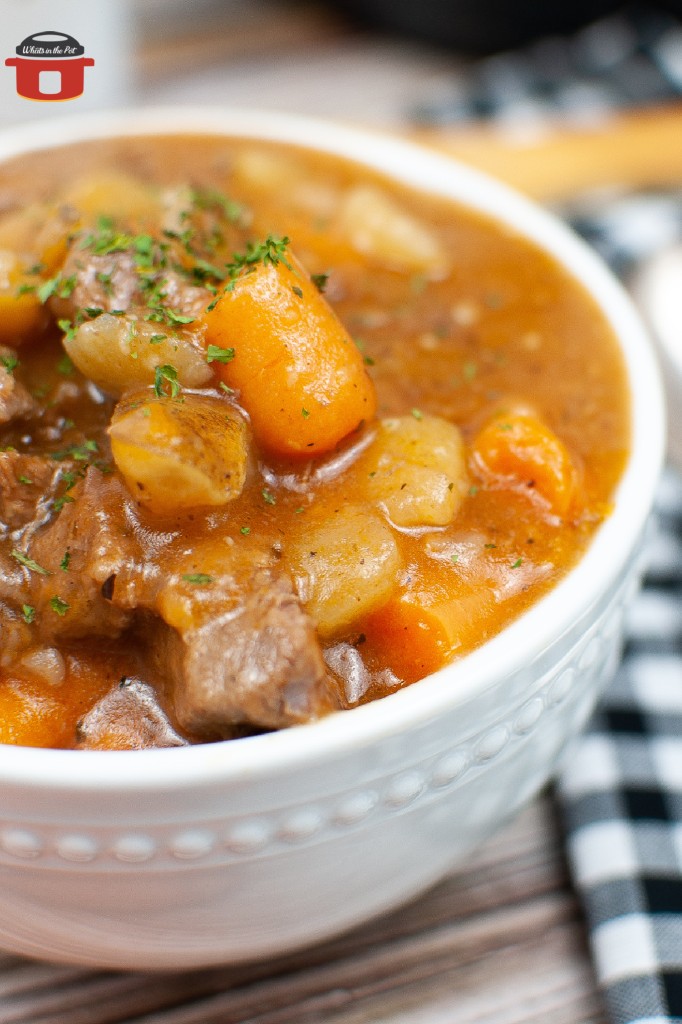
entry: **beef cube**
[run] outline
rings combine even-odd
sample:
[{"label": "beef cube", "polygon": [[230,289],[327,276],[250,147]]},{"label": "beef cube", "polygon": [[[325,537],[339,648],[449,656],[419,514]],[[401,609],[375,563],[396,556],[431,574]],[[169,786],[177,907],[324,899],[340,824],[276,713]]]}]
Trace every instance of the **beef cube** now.
[{"label": "beef cube", "polygon": [[236,604],[234,579],[225,584],[226,610],[187,628],[161,628],[151,644],[157,666],[169,681],[174,713],[179,725],[189,733],[207,737],[224,737],[230,734],[236,724],[245,723],[259,728],[274,729],[315,719],[333,709],[334,703],[328,687],[326,670],[312,621],[303,610],[288,578],[268,568],[257,568],[250,579],[240,581],[240,597]]},{"label": "beef cube", "polygon": [[0,530],[11,531],[25,526],[37,517],[42,520],[47,514],[51,500],[55,494],[62,470],[53,460],[37,455],[29,455],[14,451],[0,452]]},{"label": "beef cube", "polygon": [[[17,380],[12,372],[4,365],[0,365],[0,424],[5,424],[15,419],[26,419],[35,415],[40,411],[37,403],[24,386]],[[14,356],[12,350],[0,346],[0,358]]]},{"label": "beef cube", "polygon": [[42,639],[57,637],[76,639],[92,636],[115,637],[128,627],[132,619],[132,611],[113,602],[106,596],[119,573],[132,575],[141,570],[143,556],[127,513],[130,500],[124,485],[117,477],[106,475],[90,466],[83,481],[70,491],[75,501],[65,505],[52,521],[33,532],[21,551],[44,571],[27,568],[24,601],[33,607],[35,627]]},{"label": "beef cube", "polygon": [[152,686],[138,679],[125,677],[119,683],[100,699],[77,725],[76,747],[80,749],[138,749],[185,746],[188,742],[174,729],[159,702],[156,692]]}]

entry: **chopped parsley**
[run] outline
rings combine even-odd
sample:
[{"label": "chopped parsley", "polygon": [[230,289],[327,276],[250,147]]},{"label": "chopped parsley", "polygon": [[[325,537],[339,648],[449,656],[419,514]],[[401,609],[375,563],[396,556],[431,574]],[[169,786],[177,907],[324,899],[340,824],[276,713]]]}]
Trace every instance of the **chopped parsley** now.
[{"label": "chopped parsley", "polygon": [[71,275],[67,278],[62,278],[60,273],[48,279],[34,290],[41,304],[45,304],[49,298],[53,295],[63,298],[69,298],[73,293],[77,285],[77,278],[75,274]]},{"label": "chopped parsley", "polygon": [[60,512],[63,508],[65,504],[69,503],[73,503],[75,499],[71,495],[65,494],[61,496],[54,499],[53,504],[53,508],[56,512]]},{"label": "chopped parsley", "polygon": [[41,566],[32,559],[22,553],[17,549],[15,548],[11,550],[10,554],[15,560],[28,569],[41,575],[52,575],[51,571]]},{"label": "chopped parsley", "polygon": [[57,369],[59,373],[65,376],[73,376],[75,369],[74,364],[68,355],[64,354],[59,360],[57,364]]},{"label": "chopped parsley", "polygon": [[12,374],[19,364],[19,360],[15,353],[8,353],[0,356],[0,363],[9,374]]},{"label": "chopped parsley", "polygon": [[267,504],[272,505],[276,505],[276,498],[267,488],[263,488],[261,493],[264,500]]},{"label": "chopped parsley", "polygon": [[[70,458],[81,462],[89,461],[92,454],[98,452],[98,446],[96,441],[88,439],[81,445],[73,445],[66,449],[50,453],[50,459],[57,461],[63,461]],[[64,474],[65,479],[68,474]]]},{"label": "chopped parsley", "polygon": [[522,565],[523,561],[523,557],[518,557],[515,562],[511,565],[511,568],[514,569],[518,568]]},{"label": "chopped parsley", "polygon": [[64,571],[68,571],[71,559],[71,551],[67,548],[64,554],[60,563],[60,568]]},{"label": "chopped parsley", "polygon": [[230,279],[225,290],[232,290],[238,277],[245,273],[251,273],[260,265],[266,266],[270,265],[274,267],[281,263],[289,269],[294,270],[287,258],[286,253],[290,240],[287,236],[278,237],[273,235],[268,235],[264,241],[257,243],[249,242],[244,253],[234,253],[232,262],[226,265],[226,276]]},{"label": "chopped parsley", "polygon": [[22,608],[23,618],[26,623],[29,624],[33,623],[35,616],[35,609],[33,606],[26,604],[22,604]]},{"label": "chopped parsley", "polygon": [[207,348],[206,360],[208,363],[215,362],[226,364],[232,361],[235,356],[235,348],[224,348],[216,345],[210,344]]},{"label": "chopped parsley", "polygon": [[214,577],[204,573],[193,573],[191,574],[183,574],[182,579],[187,582],[194,585],[207,585],[215,582]]},{"label": "chopped parsley", "polygon": [[218,190],[210,188],[197,188],[192,190],[190,197],[193,206],[199,210],[218,209],[231,224],[237,225],[243,222],[248,212],[247,208],[242,204],[228,197]]},{"label": "chopped parsley", "polygon": [[70,607],[68,603],[57,595],[54,595],[49,602],[51,608],[55,613],[61,617],[65,616]]},{"label": "chopped parsley", "polygon": [[157,366],[155,370],[154,391],[157,397],[168,397],[175,398],[180,393],[181,387],[178,381],[178,372],[176,368],[168,363],[162,366]]},{"label": "chopped parsley", "polygon": [[249,535],[251,531],[250,527],[245,525],[240,528],[240,533],[245,536]]},{"label": "chopped parsley", "polygon": [[329,273],[324,273],[320,274],[312,274],[310,278],[312,282],[321,293],[324,293],[329,277]]}]

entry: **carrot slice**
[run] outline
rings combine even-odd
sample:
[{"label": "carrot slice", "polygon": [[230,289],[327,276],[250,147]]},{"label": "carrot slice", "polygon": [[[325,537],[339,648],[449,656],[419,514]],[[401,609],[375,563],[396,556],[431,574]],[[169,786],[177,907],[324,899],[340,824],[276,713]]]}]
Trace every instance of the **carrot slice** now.
[{"label": "carrot slice", "polygon": [[251,263],[230,283],[213,308],[205,314],[207,354],[222,381],[239,391],[241,403],[249,414],[256,439],[277,456],[313,456],[328,452],[363,422],[374,416],[376,401],[373,385],[366,372],[362,355],[322,294],[290,251],[283,252],[281,243],[268,239],[270,257]]},{"label": "carrot slice", "polygon": [[494,488],[515,490],[537,500],[557,516],[565,517],[569,511],[576,494],[578,476],[575,465],[565,445],[540,418],[528,411],[497,414],[479,433],[474,441],[472,453],[472,467],[478,476]]},{"label": "carrot slice", "polygon": [[492,603],[492,598],[483,592],[464,592],[456,599],[429,603],[430,595],[408,592],[391,599],[362,624],[366,639],[363,649],[367,657],[389,667],[404,683],[411,683],[441,668],[450,661],[459,648],[475,646],[473,632],[480,632],[485,603]]}]

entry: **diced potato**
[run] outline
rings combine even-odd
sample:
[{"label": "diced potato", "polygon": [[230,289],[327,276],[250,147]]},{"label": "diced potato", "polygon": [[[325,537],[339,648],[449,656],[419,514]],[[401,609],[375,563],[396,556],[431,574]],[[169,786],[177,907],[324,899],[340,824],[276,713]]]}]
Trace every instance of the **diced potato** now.
[{"label": "diced potato", "polygon": [[25,257],[29,259],[35,254],[35,236],[48,217],[48,205],[41,203],[33,203],[5,214],[0,220],[0,247],[16,253],[21,259]]},{"label": "diced potato", "polygon": [[130,175],[114,171],[101,171],[96,173],[76,179],[62,197],[62,203],[75,208],[82,216],[85,221],[90,223],[103,215],[113,216],[117,219],[128,220],[139,220],[157,214],[159,209],[159,199],[157,191]]},{"label": "diced potato", "polygon": [[109,428],[113,457],[133,496],[149,509],[160,514],[201,506],[222,506],[240,494],[245,481],[248,459],[247,429],[244,421],[226,401],[208,396],[184,393],[181,401],[170,397],[158,397],[150,391],[130,395],[116,409]]},{"label": "diced potato", "polygon": [[259,148],[243,148],[234,155],[233,172],[236,178],[246,183],[253,188],[261,189],[267,192],[282,190],[281,194],[286,195],[289,188],[294,186],[300,181],[305,168],[294,156]]},{"label": "diced potato", "polygon": [[410,272],[420,272],[438,276],[445,272],[447,260],[438,239],[426,226],[405,211],[388,195],[375,186],[363,185],[351,189],[342,201],[336,225],[338,230],[359,252],[387,266]]},{"label": "diced potato", "polygon": [[43,203],[34,203],[8,215],[0,220],[0,247],[13,251],[24,267],[29,268],[35,265],[40,265],[43,274],[48,277],[55,273],[61,265],[66,255],[69,236],[78,229],[79,221],[77,212],[72,207]]},{"label": "diced potato", "polygon": [[173,563],[173,572],[165,576],[156,599],[155,609],[169,626],[180,632],[201,628],[206,622],[240,608],[244,598],[244,589],[254,572],[272,565],[276,560],[271,549],[266,548],[254,538],[240,535],[237,543],[222,531],[209,537],[195,540],[190,547],[178,551]]},{"label": "diced potato", "polygon": [[47,315],[34,291],[21,293],[21,285],[35,287],[37,279],[33,277],[29,278],[22,271],[21,265],[16,255],[11,251],[3,249],[0,252],[0,344],[6,343],[16,346],[47,324]]},{"label": "diced potato", "polygon": [[187,338],[158,324],[106,313],[81,325],[74,336],[65,342],[66,351],[78,369],[86,376],[107,392],[118,396],[126,390],[154,383],[156,367],[170,364],[177,370],[178,380],[182,385],[192,388],[201,387],[213,378],[213,373],[202,350],[195,348]]},{"label": "diced potato", "polygon": [[304,605],[315,621],[320,635],[326,637],[339,632],[383,604],[394,591],[401,566],[401,557],[393,532],[379,517],[359,508],[347,507],[330,514],[326,519],[308,524],[304,534],[290,546],[288,556]]},{"label": "diced potato", "polygon": [[401,527],[444,526],[454,519],[467,489],[467,481],[462,438],[457,427],[440,417],[407,415],[381,421],[375,439],[356,467],[369,498],[381,506],[394,524]]},{"label": "diced potato", "polygon": [[563,517],[568,513],[577,494],[578,477],[575,465],[565,445],[547,425],[529,409],[519,407],[500,412],[483,427],[474,441],[472,455],[472,466],[478,476],[494,488],[514,490],[545,506],[551,513]]}]

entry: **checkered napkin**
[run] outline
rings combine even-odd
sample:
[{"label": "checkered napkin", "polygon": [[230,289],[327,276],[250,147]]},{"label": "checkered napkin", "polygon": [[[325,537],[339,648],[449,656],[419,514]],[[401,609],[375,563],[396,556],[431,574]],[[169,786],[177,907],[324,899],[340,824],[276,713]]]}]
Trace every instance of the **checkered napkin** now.
[{"label": "checkered napkin", "polygon": [[[658,530],[650,546],[648,572],[627,624],[624,657],[617,676],[562,774],[556,791],[565,824],[568,861],[585,910],[596,972],[602,985],[612,1024],[682,1024],[682,478],[669,468],[658,492]],[[615,108],[682,95],[682,22],[649,9],[632,10],[597,22],[572,37],[542,40],[524,49],[476,61],[445,96],[414,112],[416,121],[433,125],[483,117],[496,121],[563,116],[571,120]],[[626,282],[640,263],[662,247],[682,240],[682,191],[678,193],[625,195],[560,211]]]},{"label": "checkered napkin", "polygon": [[[603,989],[612,1024],[682,1024],[682,476],[668,468],[657,496],[657,531],[650,544],[647,576],[627,622],[623,662],[557,784],[557,795],[565,823],[568,862],[586,914],[595,969]],[[682,192],[659,194],[623,195],[594,210],[587,201],[582,208],[563,211],[574,227],[597,250],[626,284],[642,262],[665,246],[682,241]],[[668,27],[668,32],[682,46],[682,31]]]},{"label": "checkered napkin", "polygon": [[602,700],[592,722],[574,750],[557,788],[566,826],[568,860],[585,909],[596,971],[614,1024],[665,1024],[682,1021],[682,478],[668,470],[658,491],[659,529],[650,547],[649,567],[643,590],[632,607],[627,626],[624,658],[614,682]]}]

